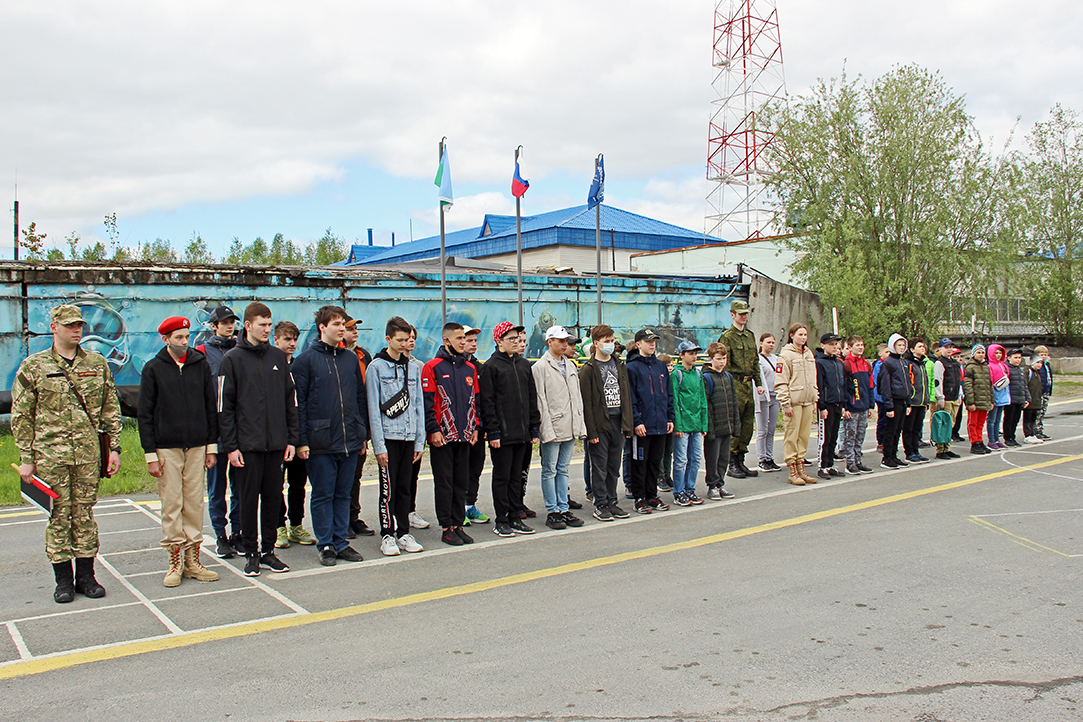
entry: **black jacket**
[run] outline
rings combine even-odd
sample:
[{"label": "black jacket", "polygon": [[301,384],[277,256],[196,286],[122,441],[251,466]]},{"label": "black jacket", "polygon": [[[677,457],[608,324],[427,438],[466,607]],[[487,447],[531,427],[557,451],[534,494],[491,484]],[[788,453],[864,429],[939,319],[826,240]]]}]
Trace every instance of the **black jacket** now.
[{"label": "black jacket", "polygon": [[293,361],[290,370],[295,384],[299,427],[300,446],[307,446],[311,454],[352,454],[360,451],[368,437],[368,408],[365,385],[357,355],[352,351],[342,347],[332,347],[319,340]]},{"label": "black jacket", "polygon": [[227,455],[235,450],[261,452],[284,450],[289,445],[297,446],[299,442],[299,426],[294,387],[286,354],[268,343],[252,344],[243,333],[236,347],[227,353],[223,359],[218,380],[219,390],[219,408],[220,452]]},{"label": "black jacket", "polygon": [[1027,382],[1026,367],[1022,366],[1015,366],[1009,363],[1008,365],[1009,373],[1009,384],[1010,400],[1011,404],[1023,405],[1031,402],[1031,396]]},{"label": "black jacket", "polygon": [[835,356],[829,356],[820,348],[815,348],[814,353],[817,370],[817,381],[819,392],[818,408],[822,410],[827,409],[829,405],[843,404],[847,396],[847,387],[845,366],[843,360]]},{"label": "black jacket", "polygon": [[707,400],[708,404],[708,438],[717,438],[740,433],[740,414],[733,380],[728,371],[718,372],[712,366],[707,366],[704,370],[704,376],[712,381],[712,388]]},{"label": "black jacket", "polygon": [[[584,422],[587,430],[587,439],[597,439],[610,428],[609,412],[605,397],[602,377],[595,358],[591,356],[579,370],[580,390],[583,403]],[[628,373],[625,364],[615,356],[611,357],[615,363],[621,400],[620,410],[622,431],[629,438],[633,433],[632,403]]]},{"label": "black jacket", "polygon": [[530,363],[517,354],[509,355],[497,350],[482,367],[479,392],[484,426],[489,441],[500,440],[504,443],[526,443],[539,436],[541,419],[537,403],[536,388]]},{"label": "black jacket", "polygon": [[891,406],[898,403],[909,405],[912,391],[906,361],[898,354],[891,352],[881,365],[877,382],[877,390],[886,406]]},{"label": "black jacket", "polygon": [[144,366],[141,377],[138,412],[140,443],[146,453],[154,453],[158,449],[186,449],[216,444],[218,437],[218,419],[215,406],[216,398],[210,368],[205,355],[194,349],[188,349],[183,366],[178,366],[164,345],[160,352]]}]

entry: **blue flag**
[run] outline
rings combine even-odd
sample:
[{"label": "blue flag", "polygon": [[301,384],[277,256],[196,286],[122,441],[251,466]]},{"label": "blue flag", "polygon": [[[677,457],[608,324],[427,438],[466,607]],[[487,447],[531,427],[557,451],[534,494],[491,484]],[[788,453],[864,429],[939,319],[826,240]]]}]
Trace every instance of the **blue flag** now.
[{"label": "blue flag", "polygon": [[604,201],[604,158],[600,155],[597,162],[595,175],[589,191],[587,201],[588,209],[591,209],[600,204]]}]

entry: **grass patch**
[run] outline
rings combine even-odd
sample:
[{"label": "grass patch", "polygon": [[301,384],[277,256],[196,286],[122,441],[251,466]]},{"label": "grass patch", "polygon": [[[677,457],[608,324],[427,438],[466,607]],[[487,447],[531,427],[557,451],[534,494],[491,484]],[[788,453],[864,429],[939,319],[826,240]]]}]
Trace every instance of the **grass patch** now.
[{"label": "grass patch", "polygon": [[[121,468],[117,475],[101,480],[99,496],[108,496],[157,493],[156,481],[147,471],[135,424],[126,420],[121,435],[121,445],[123,449]],[[9,429],[4,429],[0,434],[0,506],[25,505],[20,493],[20,482],[17,472],[10,467],[12,463],[19,464],[19,453]]]}]

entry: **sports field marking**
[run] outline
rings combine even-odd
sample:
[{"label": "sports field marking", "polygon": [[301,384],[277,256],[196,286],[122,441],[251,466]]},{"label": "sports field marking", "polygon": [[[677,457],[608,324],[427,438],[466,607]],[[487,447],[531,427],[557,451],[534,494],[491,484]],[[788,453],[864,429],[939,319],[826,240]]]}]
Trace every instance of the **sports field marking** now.
[{"label": "sports field marking", "polygon": [[269,619],[154,639],[123,643],[105,647],[64,653],[21,661],[10,662],[0,666],[0,679],[10,679],[90,663],[251,635],[269,631],[293,628],[467,595],[611,565],[663,555],[804,524],[1018,474],[1025,470],[1034,470],[1082,459],[1083,454],[1042,462],[1026,468],[1011,468],[954,482],[892,495],[756,526],[629,552],[575,562],[499,578],[318,612],[299,614],[277,619]]},{"label": "sports field marking", "polygon": [[1069,554],[1058,550],[1009,531],[988,521],[984,518],[973,515],[968,517],[970,521],[982,527],[994,532],[1007,536],[1011,541],[1034,551],[1041,552],[1049,552],[1067,558],[1074,558],[1083,556],[1083,554]]}]

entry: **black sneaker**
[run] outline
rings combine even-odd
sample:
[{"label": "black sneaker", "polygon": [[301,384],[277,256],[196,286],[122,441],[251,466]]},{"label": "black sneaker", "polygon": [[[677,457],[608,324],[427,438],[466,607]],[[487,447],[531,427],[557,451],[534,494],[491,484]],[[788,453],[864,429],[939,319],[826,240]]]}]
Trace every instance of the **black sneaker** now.
[{"label": "black sneaker", "polygon": [[268,552],[259,557],[259,565],[276,573],[281,573],[289,571],[289,567],[276,556],[273,552]]},{"label": "black sneaker", "polygon": [[246,556],[246,548],[243,539],[240,534],[236,533],[229,537],[229,543],[230,545],[238,556]]},{"label": "black sneaker", "polygon": [[898,464],[899,467],[908,467],[911,463],[905,460],[896,458],[895,460]]},{"label": "black sneaker", "polygon": [[350,522],[350,531],[359,536],[375,536],[375,531],[369,527],[367,525],[363,520],[358,519]]},{"label": "black sneaker", "polygon": [[456,534],[462,541],[465,544],[470,544],[474,543],[474,539],[465,532],[462,526],[458,526],[453,528],[453,530]]},{"label": "black sneaker", "polygon": [[873,469],[866,466],[862,463],[858,463],[857,467],[861,473],[873,473]]},{"label": "black sneaker", "polygon": [[614,504],[609,505],[608,509],[611,514],[614,518],[621,519],[629,518],[630,514],[614,503]]},{"label": "black sneaker", "polygon": [[534,529],[528,526],[520,520],[517,520],[512,522],[508,525],[513,533],[523,535],[530,535],[535,533]]},{"label": "black sneaker", "polygon": [[670,506],[661,501],[657,496],[646,501],[652,510],[653,511],[666,511],[670,509]]},{"label": "black sneaker", "polygon": [[854,464],[847,464],[845,468],[845,473],[852,475],[859,475],[861,472],[859,468]]},{"label": "black sneaker", "polygon": [[944,452],[948,458],[960,458],[962,457],[958,454],[950,450],[949,450],[945,452]]},{"label": "black sneaker", "polygon": [[260,563],[258,555],[248,555],[246,563],[243,572],[245,576],[256,577],[260,575]]},{"label": "black sneaker", "polygon": [[952,442],[961,442],[965,441],[965,439],[959,435],[954,433],[951,437]]},{"label": "black sneaker", "polygon": [[590,491],[586,492],[585,497],[589,502],[593,502],[594,500],[594,494]]},{"label": "black sneaker", "polygon": [[934,457],[939,460],[947,460],[952,458],[948,452],[937,452]]},{"label": "black sneaker", "polygon": [[735,494],[727,489],[723,486],[717,489],[722,499],[727,499],[734,498]]},{"label": "black sneaker", "polygon": [[817,478],[825,480],[829,480],[832,478],[832,474],[830,474],[828,469],[822,468],[817,471]]},{"label": "black sneaker", "polygon": [[609,522],[614,521],[614,516],[608,507],[596,507],[592,515],[598,520],[604,522]]},{"label": "black sneaker", "polygon": [[573,499],[569,498],[568,503],[569,508],[575,510],[579,510],[583,509],[583,504]]},{"label": "black sneaker", "polygon": [[920,440],[918,446],[920,448],[928,448],[930,445],[930,443],[923,440]]},{"label": "black sneaker", "polygon": [[524,506],[521,518],[534,518],[537,516],[537,512],[525,506]]},{"label": "black sneaker", "polygon": [[462,539],[456,534],[452,528],[449,528],[444,530],[441,536],[441,541],[446,544],[453,546],[462,546],[464,543]]},{"label": "black sneaker", "polygon": [[971,445],[970,453],[977,455],[985,455],[991,452],[980,442]]},{"label": "black sneaker", "polygon": [[1012,447],[1020,447],[1023,445],[1013,438],[1004,442],[1007,446]]},{"label": "black sneaker", "polygon": [[670,483],[663,481],[659,481],[657,485],[658,491],[663,492],[671,492],[673,489],[672,483]]},{"label": "black sneaker", "polygon": [[236,553],[226,536],[218,536],[216,542],[215,555],[221,559],[229,559],[234,557]]},{"label": "black sneaker", "polygon": [[652,513],[652,509],[649,503],[644,499],[637,499],[634,505],[634,509],[637,513],[642,514],[648,514]]},{"label": "black sneaker", "polygon": [[349,545],[337,553],[335,558],[350,562],[359,562],[363,561],[363,556]]},{"label": "black sneaker", "polygon": [[319,561],[322,566],[335,566],[337,562],[337,556],[332,546],[328,545],[319,550]]},{"label": "black sneaker", "polygon": [[567,511],[562,514],[562,518],[568,527],[582,527],[584,524],[583,520],[574,515],[569,511]]},{"label": "black sneaker", "polygon": [[493,528],[493,532],[499,536],[504,537],[513,537],[514,533],[508,524],[501,524],[497,523]]},{"label": "black sneaker", "polygon": [[890,458],[884,458],[882,461],[880,467],[888,469],[895,469],[900,468],[901,464],[898,459]]},{"label": "black sneaker", "polygon": [[562,514],[558,512],[552,512],[547,515],[547,518],[545,524],[549,528],[558,530],[561,529],[565,529],[567,525],[564,520]]},{"label": "black sneaker", "polygon": [[829,467],[828,470],[829,474],[834,477],[842,477],[846,475],[843,472],[834,467]]}]

